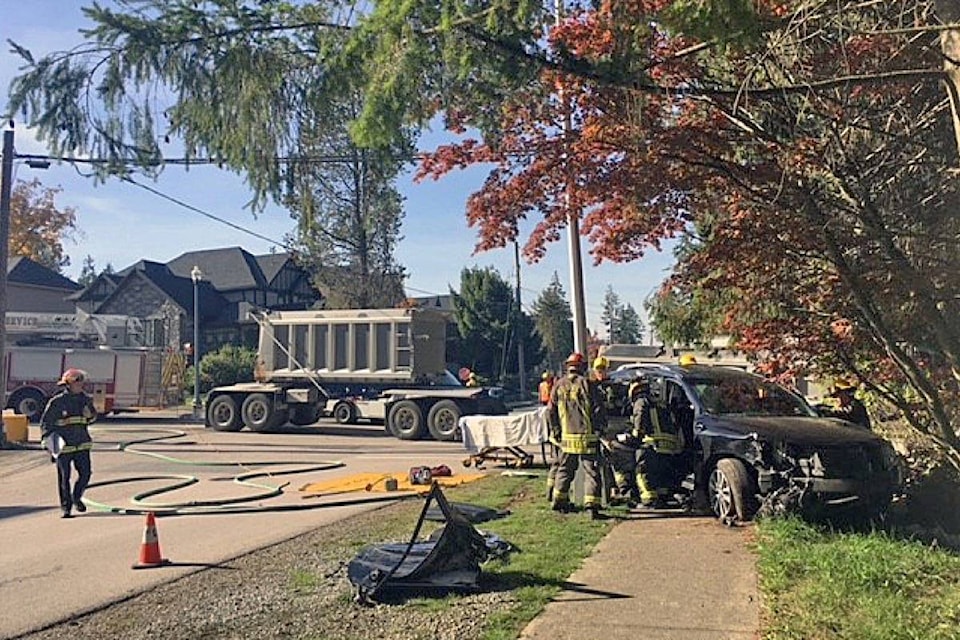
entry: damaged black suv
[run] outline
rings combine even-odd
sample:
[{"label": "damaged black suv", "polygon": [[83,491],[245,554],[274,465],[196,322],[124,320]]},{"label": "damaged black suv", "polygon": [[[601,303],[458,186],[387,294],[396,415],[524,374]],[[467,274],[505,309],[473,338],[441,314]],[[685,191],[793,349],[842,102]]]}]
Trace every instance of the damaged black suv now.
[{"label": "damaged black suv", "polygon": [[733,367],[698,365],[689,366],[653,365],[613,373],[613,380],[625,383],[641,373],[649,379],[651,400],[668,405],[684,436],[685,450],[677,459],[685,487],[707,497],[712,512],[721,520],[750,519],[762,504],[812,514],[846,513],[869,519],[884,513],[900,483],[900,464],[891,444],[863,427],[834,418],[820,417],[801,396],[761,377]]}]

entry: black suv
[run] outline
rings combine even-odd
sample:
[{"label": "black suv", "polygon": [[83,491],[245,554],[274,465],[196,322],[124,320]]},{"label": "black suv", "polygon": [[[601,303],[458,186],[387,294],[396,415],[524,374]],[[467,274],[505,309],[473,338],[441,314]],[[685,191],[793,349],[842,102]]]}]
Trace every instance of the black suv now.
[{"label": "black suv", "polygon": [[684,367],[668,365],[645,365],[612,373],[611,380],[625,384],[642,373],[649,379],[652,400],[666,403],[684,435],[685,453],[677,458],[687,476],[686,486],[705,493],[714,514],[723,520],[751,518],[764,499],[789,497],[805,512],[828,513],[840,511],[870,518],[885,511],[900,483],[900,464],[892,445],[867,429],[839,419],[820,417],[801,396],[763,378],[733,367],[698,365]]}]

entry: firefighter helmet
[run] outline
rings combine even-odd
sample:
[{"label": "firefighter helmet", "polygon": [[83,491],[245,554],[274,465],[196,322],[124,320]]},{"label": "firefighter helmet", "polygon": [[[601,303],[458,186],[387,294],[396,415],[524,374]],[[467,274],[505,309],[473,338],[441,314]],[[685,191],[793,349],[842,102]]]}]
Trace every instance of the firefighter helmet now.
[{"label": "firefighter helmet", "polygon": [[691,354],[682,354],[679,359],[679,365],[684,367],[693,365],[697,364],[696,358]]},{"label": "firefighter helmet", "polygon": [[568,357],[565,362],[567,370],[579,370],[583,368],[585,364],[584,358],[582,354],[578,352],[572,352]]},{"label": "firefighter helmet", "polygon": [[605,370],[609,368],[609,362],[607,358],[603,356],[598,356],[593,362],[593,368],[599,370]]},{"label": "firefighter helmet", "polygon": [[554,375],[552,371],[545,371],[544,373],[543,371],[541,378],[548,381],[553,379]]},{"label": "firefighter helmet", "polygon": [[833,387],[834,391],[849,391],[854,389],[856,385],[848,379],[844,378],[839,378],[834,381]]},{"label": "firefighter helmet", "polygon": [[57,385],[67,385],[76,382],[83,382],[86,380],[87,376],[86,372],[80,369],[75,368],[71,368],[64,371]]}]

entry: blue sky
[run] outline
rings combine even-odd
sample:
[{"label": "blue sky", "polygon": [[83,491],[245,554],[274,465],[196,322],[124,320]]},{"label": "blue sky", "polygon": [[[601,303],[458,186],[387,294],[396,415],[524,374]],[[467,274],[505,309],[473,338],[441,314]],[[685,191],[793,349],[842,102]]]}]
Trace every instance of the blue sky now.
[{"label": "blue sky", "polygon": [[[241,177],[212,167],[167,168],[156,182],[140,179],[154,189],[276,242],[253,237],[179,206],[135,186],[112,180],[102,185],[82,176],[71,165],[52,165],[48,170],[36,170],[17,162],[14,178],[25,180],[37,178],[46,186],[63,188],[56,205],[76,209],[80,234],[64,246],[72,262],[65,275],[76,278],[85,256],[92,255],[99,269],[109,263],[118,270],[141,259],[165,262],[185,252],[238,245],[256,255],[282,248],[282,238],[295,224],[286,211],[273,206],[255,215],[245,206],[252,196]],[[407,291],[410,296],[446,293],[450,286],[457,287],[462,267],[494,267],[513,284],[515,278],[513,248],[473,254],[477,233],[466,225],[464,213],[467,197],[481,185],[486,172],[478,168],[450,175],[440,180],[413,184],[410,173],[401,177],[398,186],[406,198],[405,215],[397,260],[408,269]],[[77,30],[86,24],[80,8],[88,3],[78,0],[0,0],[4,15],[0,28],[4,48],[0,54],[0,80],[5,108],[8,84],[16,74],[19,59],[8,51],[7,37],[27,47],[36,56],[68,48],[82,40]],[[606,335],[600,321],[604,292],[611,285],[623,301],[644,315],[643,301],[665,277],[673,260],[671,254],[652,252],[639,262],[594,266],[586,245],[582,244],[587,321],[589,329]],[[556,271],[569,297],[570,287],[566,239],[551,245],[545,259],[535,265],[521,264],[522,297],[527,310]],[[47,153],[20,121],[15,124],[17,154]]]}]

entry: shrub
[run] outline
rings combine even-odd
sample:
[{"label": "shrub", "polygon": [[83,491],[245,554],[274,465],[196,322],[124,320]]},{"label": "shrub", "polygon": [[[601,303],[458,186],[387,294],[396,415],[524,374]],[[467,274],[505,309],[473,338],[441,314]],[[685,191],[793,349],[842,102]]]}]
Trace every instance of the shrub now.
[{"label": "shrub", "polygon": [[[232,345],[223,345],[219,350],[201,356],[200,365],[200,392],[205,394],[214,387],[241,382],[250,382],[254,380],[254,369],[257,359],[257,352],[249,348]],[[190,367],[184,376],[185,386],[188,392],[193,389],[194,368]]]}]

